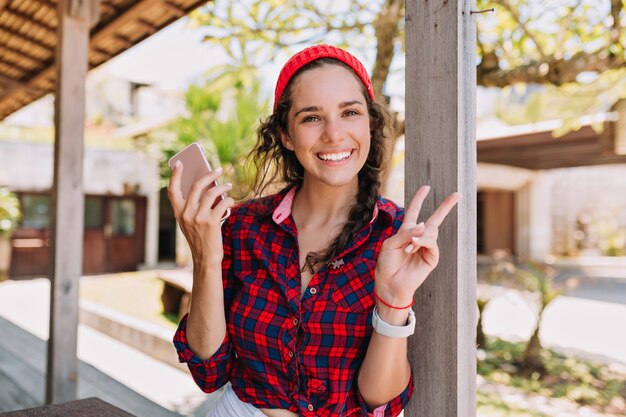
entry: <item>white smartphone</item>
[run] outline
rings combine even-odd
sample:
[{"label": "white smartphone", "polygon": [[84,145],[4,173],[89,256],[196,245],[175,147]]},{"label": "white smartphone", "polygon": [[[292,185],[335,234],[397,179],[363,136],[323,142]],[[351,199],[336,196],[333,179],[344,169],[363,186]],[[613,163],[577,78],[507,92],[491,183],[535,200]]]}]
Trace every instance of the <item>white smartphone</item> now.
[{"label": "white smartphone", "polygon": [[[201,147],[197,142],[193,142],[168,160],[169,167],[173,170],[176,162],[180,161],[184,167],[181,180],[181,189],[183,198],[186,200],[194,183],[201,178],[207,175],[211,172],[211,168],[205,155]],[[220,195],[215,201],[211,208],[213,208],[222,200],[224,199],[224,195]],[[230,209],[228,209],[221,220],[225,220],[230,214]],[[217,185],[217,180],[210,184],[209,188],[213,187]]]}]

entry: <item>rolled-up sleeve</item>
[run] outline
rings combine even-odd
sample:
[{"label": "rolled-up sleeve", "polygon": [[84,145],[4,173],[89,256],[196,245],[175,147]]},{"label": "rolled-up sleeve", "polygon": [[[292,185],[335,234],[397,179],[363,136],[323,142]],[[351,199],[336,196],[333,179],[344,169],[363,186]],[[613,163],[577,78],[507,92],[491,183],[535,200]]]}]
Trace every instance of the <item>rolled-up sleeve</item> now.
[{"label": "rolled-up sleeve", "polygon": [[356,395],[360,406],[365,416],[372,417],[395,417],[399,415],[409,402],[413,392],[413,373],[411,369],[410,379],[404,391],[386,404],[381,405],[373,410],[370,410],[362,396],[358,388],[358,384],[354,384],[356,391]]},{"label": "rolled-up sleeve", "polygon": [[193,378],[203,392],[210,393],[215,391],[227,383],[230,377],[231,357],[232,349],[227,332],[222,343],[215,353],[208,359],[201,359],[190,349],[186,334],[187,315],[185,315],[179,325],[174,337],[174,344],[178,353],[179,361],[183,363],[187,363]]},{"label": "rolled-up sleeve", "polygon": [[[190,349],[187,337],[187,322],[188,314],[186,314],[180,322],[173,340],[180,362],[187,364],[193,378],[202,391],[209,393],[216,391],[230,380],[230,373],[233,357],[232,346],[228,332],[227,332],[220,346],[214,354],[208,359],[203,359],[198,356]],[[224,255],[222,263],[222,278],[223,282],[225,314],[231,304],[234,294],[237,290],[236,283],[232,269],[232,223],[233,215],[222,225]]]}]

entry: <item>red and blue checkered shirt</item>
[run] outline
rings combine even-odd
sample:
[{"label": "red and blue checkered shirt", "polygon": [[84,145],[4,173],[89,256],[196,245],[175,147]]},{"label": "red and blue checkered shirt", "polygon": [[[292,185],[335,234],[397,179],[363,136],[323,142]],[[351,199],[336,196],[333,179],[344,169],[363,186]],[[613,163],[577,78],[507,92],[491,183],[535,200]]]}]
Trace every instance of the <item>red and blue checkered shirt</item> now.
[{"label": "red and blue checkered shirt", "polygon": [[296,188],[270,196],[245,202],[233,208],[230,218],[223,225],[224,258],[222,263],[227,334],[221,346],[211,358],[202,360],[190,350],[186,335],[186,315],[173,338],[181,362],[186,362],[196,383],[204,392],[214,392],[229,381],[240,399],[259,408],[283,408],[305,417],[356,416],[397,416],[406,405],[413,391],[413,376],[406,388],[398,397],[374,410],[368,409],[357,387],[357,376],[372,334],[371,316],[375,301],[373,294],[375,265],[383,241],[398,231],[404,216],[404,210],[380,196],[377,200],[372,219],[354,238],[340,254],[314,274],[305,292],[301,295],[297,230],[290,211]]}]

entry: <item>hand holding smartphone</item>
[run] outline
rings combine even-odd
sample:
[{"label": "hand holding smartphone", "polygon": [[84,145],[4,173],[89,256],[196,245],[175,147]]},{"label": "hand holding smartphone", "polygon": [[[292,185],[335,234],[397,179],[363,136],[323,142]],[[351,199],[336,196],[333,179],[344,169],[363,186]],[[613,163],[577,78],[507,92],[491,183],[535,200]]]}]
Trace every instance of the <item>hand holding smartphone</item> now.
[{"label": "hand holding smartphone", "polygon": [[[193,142],[175,155],[167,162],[172,171],[177,161],[181,162],[184,168],[182,173],[181,182],[181,190],[183,198],[186,200],[194,183],[201,178],[209,174],[212,170],[201,147],[197,142]],[[214,208],[220,201],[224,199],[224,195],[220,195],[211,207]],[[229,217],[230,213],[229,208],[224,215],[222,221]],[[216,180],[208,188],[218,185]]]}]

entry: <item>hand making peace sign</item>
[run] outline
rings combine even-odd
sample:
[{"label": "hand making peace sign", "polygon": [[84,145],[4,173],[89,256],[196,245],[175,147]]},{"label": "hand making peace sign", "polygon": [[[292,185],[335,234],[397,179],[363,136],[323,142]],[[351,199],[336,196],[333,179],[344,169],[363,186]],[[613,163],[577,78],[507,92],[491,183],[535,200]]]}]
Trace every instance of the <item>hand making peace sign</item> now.
[{"label": "hand making peace sign", "polygon": [[439,227],[451,210],[461,198],[461,194],[456,192],[448,196],[425,223],[417,223],[422,204],[429,192],[430,187],[423,186],[418,189],[406,211],[403,223],[396,234],[383,242],[376,266],[375,274],[376,292],[387,302],[401,306],[410,304],[417,289],[425,280],[431,271],[437,266],[439,259],[439,248],[437,242]]}]

